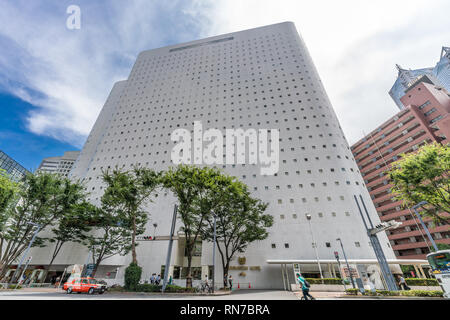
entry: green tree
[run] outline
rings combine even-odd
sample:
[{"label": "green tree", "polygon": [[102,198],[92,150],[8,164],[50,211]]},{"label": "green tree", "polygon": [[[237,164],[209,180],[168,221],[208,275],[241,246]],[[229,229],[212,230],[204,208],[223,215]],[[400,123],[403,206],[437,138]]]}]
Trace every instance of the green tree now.
[{"label": "green tree", "polygon": [[[267,208],[268,204],[252,197],[249,192],[247,186],[243,183],[229,178],[224,180],[225,184],[220,184],[211,190],[209,196],[213,211],[216,216],[216,242],[217,248],[220,253],[224,276],[228,274],[230,262],[236,254],[244,252],[248,245],[254,241],[263,240],[268,237],[268,230],[273,224],[273,216],[264,213]],[[202,229],[202,238],[209,241],[214,241],[214,215],[208,215],[205,224]]]},{"label": "green tree", "polygon": [[181,165],[165,172],[163,179],[163,183],[164,187],[172,191],[178,199],[179,204],[178,215],[183,225],[181,230],[184,234],[186,241],[187,270],[186,283],[186,287],[192,287],[192,272],[191,274],[192,259],[196,242],[201,239],[201,228],[210,212],[211,206],[205,206],[206,200],[211,199],[208,195],[209,190],[221,176],[221,172],[219,170],[207,167],[203,168],[193,166]]},{"label": "green tree", "polygon": [[449,250],[450,248],[450,244],[440,243],[436,243],[436,244],[438,248],[438,250]]},{"label": "green tree", "polygon": [[0,169],[0,229],[1,227],[1,221],[7,217],[6,212],[9,206],[13,201],[16,197],[19,190],[19,183],[12,181],[10,177],[4,169]]},{"label": "green tree", "polygon": [[55,245],[49,264],[45,269],[49,270],[64,244],[68,242],[81,243],[86,239],[88,233],[96,222],[97,216],[97,208],[93,205],[85,201],[85,196],[82,192],[83,187],[79,184],[73,184],[72,187],[74,193],[78,199],[78,201],[74,198],[73,200],[77,202],[73,204],[57,222],[55,228],[52,228],[53,237],[49,238],[49,242],[54,243]]},{"label": "green tree", "polygon": [[449,224],[450,200],[450,146],[433,143],[422,147],[415,153],[407,154],[403,154],[401,159],[397,161],[393,164],[389,174],[393,186],[392,190],[397,200],[402,200],[405,207],[411,207],[423,201],[428,202],[421,214],[431,217],[435,223]]},{"label": "green tree", "polygon": [[[5,225],[7,226],[0,232],[0,279],[4,276],[11,264],[21,255],[28,245],[35,231],[35,227],[29,222],[41,225],[41,231],[57,222],[73,204],[71,184],[69,180],[58,175],[47,173],[40,173],[39,175],[27,174],[20,185],[20,190],[18,193],[19,200],[17,204],[9,209],[9,216]],[[45,246],[45,240],[37,236],[33,246]]]},{"label": "green tree", "polygon": [[[92,218],[92,231],[86,234],[82,242],[85,246],[92,250],[94,258],[94,275],[102,261],[116,255],[124,256],[130,252],[132,247],[131,244],[131,221],[128,220],[127,217],[110,208],[105,204],[100,208],[95,208],[95,213]],[[138,232],[143,232],[143,227],[142,223],[137,223],[138,229],[137,227]]]},{"label": "green tree", "polygon": [[106,184],[106,189],[102,198],[102,202],[108,209],[116,212],[118,216],[124,217],[125,220],[131,223],[131,244],[132,262],[137,264],[136,249],[136,236],[143,233],[146,230],[139,227],[142,223],[144,226],[148,219],[148,215],[143,209],[145,205],[152,201],[152,197],[160,185],[161,181],[161,173],[155,171],[151,169],[136,166],[130,171],[123,171],[117,167],[111,172],[107,171],[103,172],[103,180]]}]

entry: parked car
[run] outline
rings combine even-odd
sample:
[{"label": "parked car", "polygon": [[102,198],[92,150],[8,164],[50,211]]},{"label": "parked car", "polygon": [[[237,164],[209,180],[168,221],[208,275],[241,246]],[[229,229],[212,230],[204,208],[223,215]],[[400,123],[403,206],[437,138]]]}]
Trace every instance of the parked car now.
[{"label": "parked car", "polygon": [[103,281],[99,281],[93,278],[89,277],[81,278],[76,278],[71,281],[64,284],[63,288],[69,295],[73,292],[82,293],[94,294],[95,293],[103,294],[107,289],[107,284]]}]

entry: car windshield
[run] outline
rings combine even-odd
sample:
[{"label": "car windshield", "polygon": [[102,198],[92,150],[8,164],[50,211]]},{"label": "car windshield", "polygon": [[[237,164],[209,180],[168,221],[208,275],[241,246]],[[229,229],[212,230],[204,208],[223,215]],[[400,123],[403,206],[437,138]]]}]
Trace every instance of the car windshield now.
[{"label": "car windshield", "polygon": [[91,279],[89,280],[90,284],[97,284],[98,283],[95,279]]}]

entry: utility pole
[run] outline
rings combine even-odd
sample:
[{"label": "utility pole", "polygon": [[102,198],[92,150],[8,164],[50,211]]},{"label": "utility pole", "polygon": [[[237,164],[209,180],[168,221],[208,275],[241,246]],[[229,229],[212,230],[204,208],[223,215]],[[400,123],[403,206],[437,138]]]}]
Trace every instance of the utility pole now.
[{"label": "utility pole", "polygon": [[[338,264],[339,271],[341,272],[341,266],[339,258],[339,255],[337,251],[335,251],[334,254]],[[346,289],[346,287],[344,279],[342,279],[342,282],[344,286],[344,292]],[[334,266],[333,267],[334,269]],[[342,275],[341,276],[342,278]]]},{"label": "utility pole", "polygon": [[214,233],[213,250],[213,267],[212,284],[212,293],[214,293],[215,283],[215,259],[216,241],[216,220],[217,216],[214,214],[213,213],[214,221]]},{"label": "utility pole", "polygon": [[348,262],[344,249],[342,242],[340,238],[335,239],[338,241],[339,241],[343,252],[346,263],[350,277],[352,285],[352,286],[355,290],[355,286],[353,278]]},{"label": "utility pole", "polygon": [[323,276],[322,271],[318,254],[317,247],[316,243],[315,242],[312,230],[311,221],[311,216],[310,214],[306,214],[306,217],[309,223],[310,231],[313,243],[314,251],[315,249],[316,258],[319,269],[321,279],[323,279]]},{"label": "utility pole", "polygon": [[360,199],[370,224],[370,230],[366,222],[359,204],[355,194],[354,197],[356,203],[368,235],[376,256],[379,265],[381,270],[382,275],[386,283],[387,288],[385,289],[392,291],[397,291],[398,289],[397,285],[388,264],[380,243],[376,233],[392,228],[396,228],[401,223],[396,223],[395,220],[392,224],[386,223],[382,224],[377,227],[374,227],[371,220],[368,212],[362,197],[360,194]]},{"label": "utility pole", "polygon": [[427,201],[423,201],[412,207],[422,226],[431,242],[436,252],[439,250],[427,227],[423,221],[423,220],[418,212],[417,213],[417,208],[422,206],[428,203]]},{"label": "utility pole", "polygon": [[[21,260],[10,281],[10,283],[13,283],[15,280],[16,274],[20,269],[24,259],[27,256],[30,249],[32,245],[35,240],[37,234],[40,230],[41,229],[41,225],[31,222],[26,222],[29,224],[37,227],[29,244],[24,254],[21,259]],[[9,288],[9,285],[8,286]]]},{"label": "utility pole", "polygon": [[177,209],[178,207],[175,203],[174,208],[172,223],[169,241],[168,251],[167,255],[165,268],[164,273],[164,278],[163,282],[162,291],[164,293],[168,280],[168,275],[170,263],[172,247],[173,243],[173,239],[175,228],[176,223]]}]

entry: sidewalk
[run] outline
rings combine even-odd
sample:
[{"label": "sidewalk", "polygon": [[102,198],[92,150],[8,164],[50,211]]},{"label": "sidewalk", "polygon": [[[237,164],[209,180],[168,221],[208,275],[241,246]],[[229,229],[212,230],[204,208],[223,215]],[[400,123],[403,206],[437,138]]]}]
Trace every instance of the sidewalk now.
[{"label": "sidewalk", "polygon": [[[401,300],[411,299],[414,300],[421,300],[425,299],[430,300],[442,300],[446,298],[440,297],[426,297],[404,296],[374,296],[352,295],[348,295],[344,292],[309,292],[313,297],[317,299],[333,299],[337,298],[348,299],[363,299],[361,300],[367,299],[371,300],[375,299],[388,300],[386,299]],[[303,296],[302,292],[295,291],[294,293],[300,300]]]},{"label": "sidewalk", "polygon": [[[313,291],[315,292],[310,292],[311,295],[316,298],[321,299],[334,298],[349,297],[344,293],[346,292],[319,292]],[[300,291],[294,291],[296,292],[292,292],[297,296],[297,298],[301,299],[303,297],[303,293]]]}]

